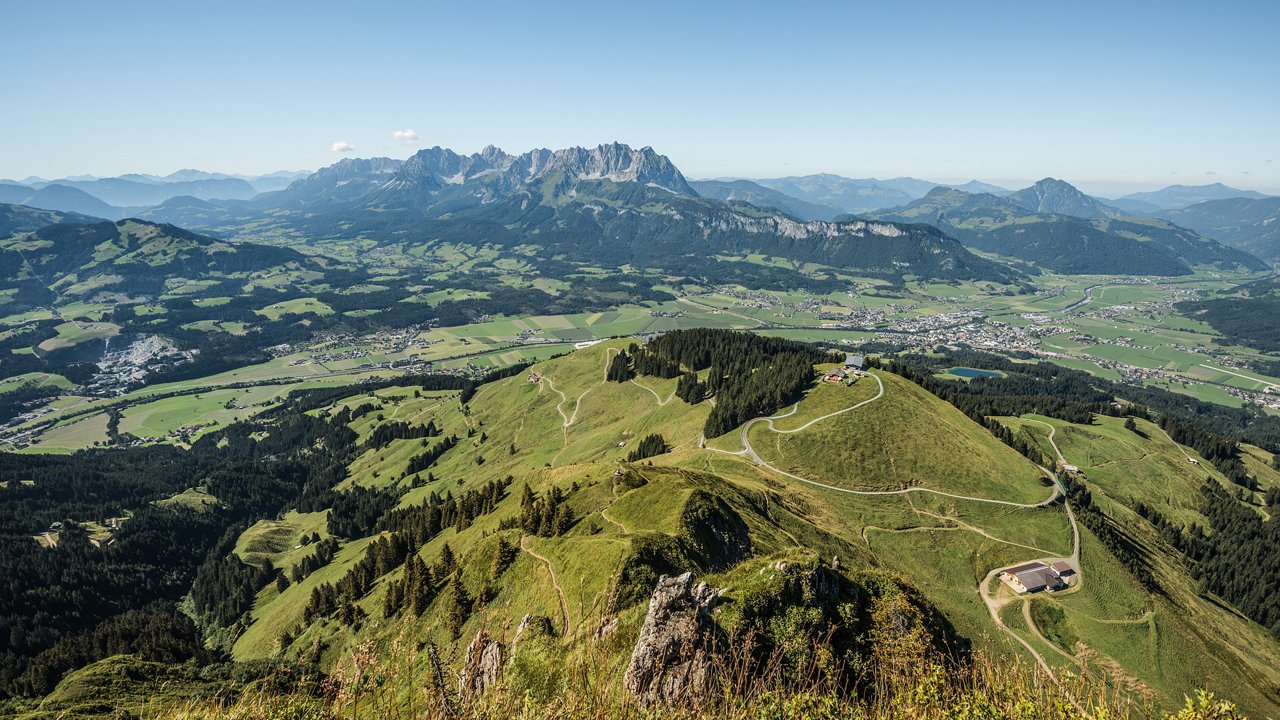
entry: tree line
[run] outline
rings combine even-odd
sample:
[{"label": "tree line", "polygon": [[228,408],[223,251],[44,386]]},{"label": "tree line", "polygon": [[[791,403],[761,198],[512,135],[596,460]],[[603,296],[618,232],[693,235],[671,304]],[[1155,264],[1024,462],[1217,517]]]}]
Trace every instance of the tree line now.
[{"label": "tree line", "polygon": [[[692,329],[674,331],[658,336],[642,346],[634,345],[628,350],[635,373],[666,378],[682,376],[676,392],[685,402],[696,403],[709,394],[715,395],[716,403],[704,424],[704,432],[707,437],[719,436],[754,417],[771,414],[796,401],[814,381],[814,364],[839,361],[839,357],[811,346],[785,339],[717,329]],[[706,383],[699,382],[696,372],[708,370]]]},{"label": "tree line", "polygon": [[1201,511],[1209,523],[1206,528],[1194,523],[1184,528],[1173,523],[1155,509],[1141,503],[1134,509],[1158,529],[1162,537],[1186,557],[1192,577],[1200,582],[1202,592],[1211,592],[1225,599],[1247,616],[1267,628],[1273,637],[1280,641],[1280,575],[1275,571],[1280,557],[1280,522],[1276,518],[1280,511],[1280,489],[1273,488],[1265,495],[1271,517],[1265,520],[1256,510],[1243,503],[1216,482],[1206,481],[1201,488]]}]

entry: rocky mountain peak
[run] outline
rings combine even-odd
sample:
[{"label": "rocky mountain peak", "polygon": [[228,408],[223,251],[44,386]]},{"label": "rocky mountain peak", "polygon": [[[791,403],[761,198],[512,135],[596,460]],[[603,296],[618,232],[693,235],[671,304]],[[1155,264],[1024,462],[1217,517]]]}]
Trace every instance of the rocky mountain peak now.
[{"label": "rocky mountain peak", "polygon": [[1011,201],[1028,210],[1039,213],[1067,215],[1086,218],[1111,218],[1123,215],[1121,211],[1106,205],[1087,195],[1065,181],[1050,177],[1046,177],[1027,188],[1017,191],[1008,197]]},{"label": "rocky mountain peak", "polygon": [[616,142],[589,149],[577,147],[556,151],[551,161],[551,166],[578,180],[608,180],[616,182],[637,182],[663,188],[682,195],[696,196],[683,175],[667,157],[659,154],[649,146],[635,150],[626,144]]}]

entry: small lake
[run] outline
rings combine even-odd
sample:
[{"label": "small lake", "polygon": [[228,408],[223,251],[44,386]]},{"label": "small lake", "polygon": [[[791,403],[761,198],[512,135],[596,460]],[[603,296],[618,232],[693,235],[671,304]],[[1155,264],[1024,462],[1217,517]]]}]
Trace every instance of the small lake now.
[{"label": "small lake", "polygon": [[978,369],[963,367],[954,367],[948,369],[946,372],[952,375],[970,379],[974,378],[1005,377],[1004,373],[998,371]]}]

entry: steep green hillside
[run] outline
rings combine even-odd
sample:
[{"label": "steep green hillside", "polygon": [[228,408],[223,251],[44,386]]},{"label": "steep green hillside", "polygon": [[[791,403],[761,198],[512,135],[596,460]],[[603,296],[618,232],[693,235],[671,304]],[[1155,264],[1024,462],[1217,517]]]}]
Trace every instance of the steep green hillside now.
[{"label": "steep green hillside", "polygon": [[1159,216],[1256,255],[1261,258],[1272,261],[1280,260],[1280,198],[1274,197],[1256,198],[1237,197],[1229,199],[1214,199],[1178,209],[1159,211]]},{"label": "steep green hillside", "polygon": [[[1163,516],[1179,527],[1213,528],[1200,488],[1205,483],[1238,490],[1192,449],[1175,444],[1156,424],[1137,419],[1131,431],[1119,418],[1098,418],[1088,426],[1043,417],[1027,416],[1000,420],[1051,454],[1079,467],[1096,504],[1104,511],[1110,524],[1134,547],[1151,574],[1154,593],[1137,592],[1124,580],[1130,573],[1085,534],[1085,567],[1103,571],[1087,574],[1083,592],[1036,598],[1029,609],[1061,652],[1110,671],[1123,683],[1136,687],[1135,680],[1166,693],[1203,675],[1241,673],[1258,698],[1273,697],[1277,679],[1275,642],[1263,628],[1233,612],[1223,612],[1223,599],[1203,590],[1165,534],[1153,527],[1136,509],[1149,516]],[[1243,495],[1245,504],[1263,512],[1266,491],[1278,485],[1280,473],[1259,462],[1250,464],[1264,490]],[[1261,461],[1270,460],[1270,455],[1253,448]]]},{"label": "steep green hillside", "polygon": [[[1022,656],[1060,670],[1081,662],[1093,674],[1177,704],[1180,689],[1203,682],[1259,709],[1274,701],[1238,687],[1237,675],[1275,682],[1262,659],[1280,657],[1271,641],[1234,615],[1182,591],[1150,592],[1086,529],[1080,535],[1081,582],[1065,595],[1031,601],[1014,597],[991,577],[992,570],[1031,559],[1074,557],[1072,525],[1053,484],[1033,465],[951,407],[902,378],[878,370],[849,387],[823,383],[770,424],[762,422],[699,446],[710,400],[692,406],[673,395],[676,382],[642,375],[622,383],[605,380],[611,359],[629,343],[615,340],[535,365],[520,374],[482,387],[461,409],[456,396],[416,393],[409,387],[378,393],[378,408],[349,423],[366,444],[381,424],[407,419],[439,428],[432,438],[396,440],[360,454],[343,485],[390,489],[399,508],[414,508],[433,496],[459,498],[493,480],[512,477],[499,502],[469,522],[444,528],[417,551],[428,567],[438,567],[448,545],[469,598],[484,598],[459,619],[447,570],[419,619],[403,612],[384,617],[388,588],[405,580],[402,567],[376,578],[353,603],[355,620],[343,621],[344,611],[305,622],[307,600],[323,583],[336,583],[356,567],[378,534],[344,540],[332,561],[281,592],[271,584],[258,593],[249,625],[234,644],[241,661],[283,654],[339,668],[368,640],[384,654],[428,641],[444,648],[467,642],[481,629],[509,641],[526,615],[545,617],[554,634],[537,649],[539,662],[561,667],[574,656],[604,652],[597,661],[617,678],[625,666],[629,643],[599,645],[601,626],[625,639],[637,633],[647,594],[660,573],[725,571],[746,560],[801,546],[852,571],[884,572],[919,590],[957,632],[984,651],[1016,657],[1027,643],[1039,656]],[[541,500],[559,492],[574,521],[562,534],[520,531],[524,486]],[[407,474],[406,463],[415,455],[450,435],[459,441],[427,470]],[[1152,543],[1160,585],[1195,587],[1182,569]],[[239,541],[240,548],[268,544],[268,536],[297,533],[297,519],[259,526]],[[1242,655],[1178,616],[1187,610],[1253,649]],[[673,450],[635,462],[625,460],[641,436],[660,433]],[[373,401],[368,395],[341,400],[318,411],[325,415]],[[554,693],[557,686],[525,677],[511,681],[536,693]],[[712,580],[736,587],[733,573]],[[1133,513],[1107,505],[1126,522]],[[1112,488],[1100,470],[1098,490]],[[996,607],[1004,625],[992,624]],[[536,662],[518,653],[516,663]]]}]

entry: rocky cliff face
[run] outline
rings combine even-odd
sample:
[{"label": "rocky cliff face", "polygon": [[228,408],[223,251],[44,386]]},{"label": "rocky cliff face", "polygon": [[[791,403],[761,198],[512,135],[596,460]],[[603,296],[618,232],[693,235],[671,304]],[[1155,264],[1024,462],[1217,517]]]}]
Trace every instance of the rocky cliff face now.
[{"label": "rocky cliff face", "polygon": [[459,679],[460,692],[465,696],[482,693],[487,689],[497,684],[503,668],[503,645],[491,637],[484,630],[480,630],[468,647],[464,656],[463,667]]},{"label": "rocky cliff face", "polygon": [[695,197],[696,193],[671,161],[648,147],[637,150],[619,142],[590,148],[575,147],[559,150],[536,149],[519,155],[511,155],[491,145],[476,154],[461,155],[449,149],[437,147],[421,150],[405,162],[392,177],[386,179],[375,195],[376,202],[384,204],[423,204],[449,186],[463,186],[464,190],[486,202],[509,195],[525,185],[559,173],[558,191],[568,191],[581,181],[608,180],[615,182],[635,182],[664,189],[680,195]]},{"label": "rocky cliff face", "polygon": [[647,613],[624,678],[624,685],[642,706],[676,706],[704,694],[710,689],[714,675],[716,658],[723,650],[724,642],[710,612],[721,592],[703,583],[693,584],[693,574],[686,573],[676,577],[663,576],[659,581],[650,600]]},{"label": "rocky cliff face", "polygon": [[667,157],[659,154],[649,147],[634,149],[618,142],[589,149],[577,147],[555,152],[548,167],[552,170],[563,170],[567,176],[581,180],[597,180],[604,179],[616,182],[636,182],[662,188],[685,196],[697,196],[682,174]]}]

